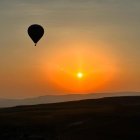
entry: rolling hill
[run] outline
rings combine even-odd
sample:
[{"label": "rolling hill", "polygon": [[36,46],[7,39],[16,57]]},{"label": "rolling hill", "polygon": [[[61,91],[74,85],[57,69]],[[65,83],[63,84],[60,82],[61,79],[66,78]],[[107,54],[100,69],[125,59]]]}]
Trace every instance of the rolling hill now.
[{"label": "rolling hill", "polygon": [[140,96],[133,96],[129,97],[125,97],[113,97],[98,99],[92,99],[77,101],[66,102],[60,103],[46,104],[23,106],[19,106],[10,108],[6,108],[0,109],[0,139],[3,140],[133,140],[140,139]]}]

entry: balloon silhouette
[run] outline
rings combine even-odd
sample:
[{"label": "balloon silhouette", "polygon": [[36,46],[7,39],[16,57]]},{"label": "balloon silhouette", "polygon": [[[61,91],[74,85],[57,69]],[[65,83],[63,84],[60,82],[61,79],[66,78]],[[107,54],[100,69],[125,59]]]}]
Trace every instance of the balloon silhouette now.
[{"label": "balloon silhouette", "polygon": [[36,47],[37,42],[41,39],[44,34],[44,30],[42,26],[37,24],[32,24],[34,25],[29,26],[28,30],[28,34],[35,44]]}]

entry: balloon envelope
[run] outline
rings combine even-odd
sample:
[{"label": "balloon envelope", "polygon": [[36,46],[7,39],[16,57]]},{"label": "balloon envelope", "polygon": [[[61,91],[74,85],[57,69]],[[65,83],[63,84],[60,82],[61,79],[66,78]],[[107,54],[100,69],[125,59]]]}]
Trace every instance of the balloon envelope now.
[{"label": "balloon envelope", "polygon": [[28,30],[28,34],[35,44],[36,47],[37,42],[41,39],[44,34],[44,30],[42,26],[37,24],[32,24],[34,25],[29,26]]}]

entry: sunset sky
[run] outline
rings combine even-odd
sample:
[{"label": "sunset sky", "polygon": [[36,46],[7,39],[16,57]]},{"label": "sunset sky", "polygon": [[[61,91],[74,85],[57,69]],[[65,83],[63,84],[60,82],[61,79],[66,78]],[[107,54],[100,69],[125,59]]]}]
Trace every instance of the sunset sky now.
[{"label": "sunset sky", "polygon": [[[140,91],[140,0],[1,0],[0,3],[0,60],[0,98],[23,98],[28,97],[58,94],[63,94],[105,92],[128,91]],[[30,25],[35,23],[39,24],[44,27],[45,33],[43,37],[38,44],[36,48],[27,33],[27,30]]]}]

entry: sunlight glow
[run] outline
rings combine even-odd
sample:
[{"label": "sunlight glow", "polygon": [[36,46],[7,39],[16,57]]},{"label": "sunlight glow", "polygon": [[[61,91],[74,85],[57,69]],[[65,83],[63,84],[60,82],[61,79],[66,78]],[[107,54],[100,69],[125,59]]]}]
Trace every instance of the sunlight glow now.
[{"label": "sunlight glow", "polygon": [[[79,45],[73,44],[69,44],[70,46],[62,44],[64,45],[62,46],[67,46],[66,48],[59,46],[59,50],[56,50],[52,49],[52,54],[51,51],[47,58],[47,61],[45,61],[42,67],[43,69],[42,76],[44,80],[44,74],[45,75],[46,82],[44,81],[44,83],[48,84],[54,88],[56,89],[54,90],[62,91],[66,93],[91,93],[100,90],[102,90],[105,86],[106,85],[110,84],[115,77],[117,73],[118,69],[117,71],[116,63],[114,58],[111,54],[107,54],[106,51],[104,53],[103,49],[99,49],[100,45],[96,44],[95,46],[99,46],[95,48],[94,48],[88,44],[80,44],[79,42]],[[42,60],[46,60],[45,58]]]},{"label": "sunlight glow", "polygon": [[78,72],[77,75],[77,76],[80,80],[83,76],[83,73],[82,72]]}]

